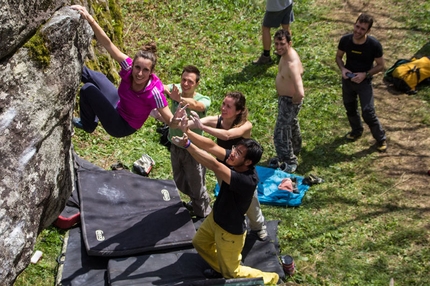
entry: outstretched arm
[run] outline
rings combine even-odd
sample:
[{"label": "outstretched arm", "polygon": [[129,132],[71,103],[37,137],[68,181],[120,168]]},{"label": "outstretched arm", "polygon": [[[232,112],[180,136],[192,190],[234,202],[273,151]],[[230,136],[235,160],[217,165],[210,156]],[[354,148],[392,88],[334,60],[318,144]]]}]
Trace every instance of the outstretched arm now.
[{"label": "outstretched arm", "polygon": [[224,161],[226,154],[226,150],[220,146],[210,139],[194,132],[189,128],[188,117],[187,119],[186,115],[182,118],[181,119],[180,128],[187,137],[193,143],[198,147],[208,152],[217,158],[221,161]]},{"label": "outstretched arm", "polygon": [[203,136],[196,133],[192,131],[188,128],[184,133],[188,136],[189,140],[195,145],[200,148],[211,154],[221,161],[224,161],[226,155],[226,151],[225,149],[221,147],[209,138]]},{"label": "outstretched arm", "polygon": [[182,105],[178,105],[178,107],[173,115],[168,106],[166,106],[162,108],[158,108],[157,110],[161,116],[162,120],[161,121],[169,125],[170,128],[178,128],[181,121],[184,116],[186,119],[186,112],[187,104],[183,107],[180,106]]},{"label": "outstretched arm", "polygon": [[[224,158],[219,157],[223,152],[225,157],[225,149],[221,148],[211,140],[195,133],[191,131],[185,132],[183,137],[173,137],[172,141],[175,145],[183,147],[187,149],[187,150],[196,161],[207,168],[213,171],[217,177],[228,184],[230,184],[231,178],[231,170],[227,166],[222,163],[218,162],[211,154],[217,154],[218,159],[223,160]],[[205,148],[200,149],[199,146],[205,146]],[[186,135],[190,135],[190,137]],[[211,144],[211,142],[215,144]]]},{"label": "outstretched arm", "polygon": [[173,100],[180,103],[180,104],[184,106],[187,105],[190,110],[194,110],[199,112],[203,112],[206,111],[206,107],[204,103],[198,101],[193,98],[182,97],[182,95],[179,91],[179,89],[174,83],[171,90],[169,90],[169,86],[168,85],[164,85],[164,89],[166,94]]},{"label": "outstretched arm", "polygon": [[191,117],[193,121],[192,125],[217,138],[223,140],[229,140],[238,138],[242,137],[246,138],[250,138],[251,134],[252,124],[250,121],[246,121],[243,125],[226,130],[224,129],[219,129],[203,123],[205,118],[199,118],[198,114],[192,111],[191,113]]},{"label": "outstretched arm", "polygon": [[87,20],[94,32],[95,36],[97,40],[108,52],[117,62],[121,62],[128,57],[116,47],[95,20],[89,13],[85,7],[78,5],[72,5],[71,8],[79,12],[84,19]]}]

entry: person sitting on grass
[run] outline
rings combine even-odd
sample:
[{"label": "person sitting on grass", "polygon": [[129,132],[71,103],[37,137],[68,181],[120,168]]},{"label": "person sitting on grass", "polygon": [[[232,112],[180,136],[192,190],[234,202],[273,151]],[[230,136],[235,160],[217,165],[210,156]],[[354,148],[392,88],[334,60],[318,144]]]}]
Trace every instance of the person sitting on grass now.
[{"label": "person sitting on grass", "polygon": [[104,74],[91,70],[84,66],[82,73],[82,80],[84,84],[80,90],[80,98],[79,102],[80,112],[80,118],[73,118],[74,126],[92,134],[100,121],[107,133],[114,137],[123,137],[135,133],[146,121],[152,109],[156,108],[167,123],[173,127],[179,122],[173,115],[168,106],[167,101],[163,93],[164,89],[161,80],[153,73],[156,64],[155,49],[155,44],[148,45],[136,54],[133,60],[116,47],[84,6],[72,5],[71,8],[79,12],[84,19],[88,21],[94,33],[97,40],[120,65],[122,69],[119,73],[121,80],[118,90]]},{"label": "person sitting on grass", "polygon": [[258,181],[258,176],[254,167],[260,160],[264,149],[254,139],[243,139],[229,150],[223,148],[208,138],[197,134],[189,129],[187,117],[183,117],[180,127],[185,134],[181,137],[173,137],[172,142],[178,146],[185,148],[200,164],[213,171],[217,177],[222,180],[220,191],[216,199],[211,212],[199,228],[192,241],[193,245],[201,257],[212,267],[205,270],[203,274],[208,278],[262,278],[265,284],[274,285],[279,281],[279,274],[272,272],[266,272],[246,266],[241,265],[242,252],[246,236],[246,229],[245,214],[251,203]]}]

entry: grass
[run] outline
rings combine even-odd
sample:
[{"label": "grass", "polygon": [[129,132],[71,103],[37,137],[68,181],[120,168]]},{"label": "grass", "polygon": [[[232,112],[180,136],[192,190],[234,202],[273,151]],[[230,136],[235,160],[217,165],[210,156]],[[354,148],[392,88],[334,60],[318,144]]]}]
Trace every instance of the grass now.
[{"label": "grass", "polygon": [[[344,6],[347,2],[302,0],[294,4],[295,21],[292,25],[293,45],[301,57],[304,67],[305,102],[299,116],[304,144],[297,173],[303,176],[311,172],[325,178],[325,183],[311,187],[304,198],[302,205],[296,208],[261,206],[267,220],[281,220],[279,235],[282,254],[290,254],[296,259],[297,273],[287,281],[305,285],[387,285],[392,276],[401,285],[430,285],[430,266],[429,233],[424,210],[414,202],[407,201],[397,184],[398,177],[383,176],[376,162],[380,155],[362,147],[373,143],[367,139],[347,145],[342,138],[348,131],[348,124],[342,104],[339,71],[334,61],[338,41],[341,35],[351,30],[360,7]],[[277,112],[277,105],[274,81],[277,71],[277,66],[252,66],[251,61],[261,53],[260,27],[264,9],[264,1],[226,0],[198,1],[130,1],[121,2],[124,19],[124,43],[128,54],[132,56],[146,41],[156,41],[158,48],[157,75],[166,83],[179,82],[181,68],[188,63],[200,67],[202,75],[199,91],[211,97],[213,102],[208,114],[217,114],[225,92],[239,90],[247,96],[254,136],[265,148],[262,164],[275,155],[272,138]],[[157,123],[151,118],[135,135],[119,139],[110,137],[100,127],[91,135],[76,129],[73,144],[76,152],[87,160],[107,169],[119,160],[129,166],[144,153],[150,154],[157,163],[151,174],[152,178],[172,179],[170,157],[166,148],[158,143]],[[374,31],[381,31],[381,41],[384,47],[387,68],[399,58],[410,57],[427,43],[430,35],[430,5],[429,1],[387,0],[376,3],[366,2],[377,6],[371,12],[377,19],[388,18],[384,26],[375,26]],[[63,232],[51,227],[41,233],[36,248],[44,250],[45,256],[39,264],[29,266],[14,285],[54,285],[56,264],[55,259],[60,253]],[[423,103],[415,112],[413,120],[430,127],[430,89],[426,86],[414,97]],[[208,171],[208,190],[215,186],[215,177]]]}]

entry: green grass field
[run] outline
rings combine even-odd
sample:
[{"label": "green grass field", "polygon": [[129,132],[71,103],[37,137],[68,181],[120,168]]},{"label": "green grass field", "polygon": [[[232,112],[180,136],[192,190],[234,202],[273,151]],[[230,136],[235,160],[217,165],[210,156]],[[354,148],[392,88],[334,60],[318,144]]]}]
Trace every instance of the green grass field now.
[{"label": "green grass field", "polygon": [[[430,285],[428,208],[410,204],[397,186],[398,178],[382,175],[381,166],[377,164],[380,154],[368,150],[371,139],[348,145],[342,137],[350,130],[341,100],[341,87],[339,71],[334,60],[340,35],[351,31],[354,22],[360,11],[366,11],[374,15],[379,24],[375,28],[384,47],[387,68],[399,58],[412,55],[430,41],[430,2],[422,0],[372,1],[358,2],[303,0],[294,4],[295,21],[292,25],[293,45],[301,57],[304,67],[305,100],[299,118],[304,142],[297,174],[304,176],[312,172],[326,180],[323,184],[312,186],[305,196],[301,207],[292,208],[261,206],[267,220],[280,220],[279,237],[282,253],[294,256],[297,272],[285,282],[310,285],[387,285],[392,277],[398,285]],[[266,2],[253,0],[169,1],[125,1],[121,2],[124,25],[123,30],[125,51],[131,56],[147,41],[156,41],[158,49],[157,75],[166,83],[179,83],[182,66],[189,64],[197,65],[202,73],[199,91],[213,99],[208,114],[218,114],[222,99],[227,92],[237,90],[245,94],[253,127],[253,137],[263,145],[265,150],[261,164],[276,155],[272,140],[277,111],[277,98],[274,82],[278,66],[255,66],[250,63],[261,53],[261,23]],[[157,163],[149,176],[155,178],[172,179],[169,154],[166,148],[158,143],[157,122],[151,118],[140,131],[129,137],[119,139],[110,137],[100,126],[92,135],[76,129],[73,139],[74,150],[82,157],[106,169],[112,164],[120,161],[129,166],[144,153],[151,155]],[[57,264],[55,259],[60,253],[64,232],[52,227],[40,233],[36,247],[44,252],[45,256],[38,264],[29,266],[18,279],[15,285],[54,285]],[[426,87],[410,100],[422,101],[413,119],[430,128],[430,89]],[[212,190],[215,185],[214,173],[208,172],[208,189]],[[384,106],[376,106],[377,114]]]}]

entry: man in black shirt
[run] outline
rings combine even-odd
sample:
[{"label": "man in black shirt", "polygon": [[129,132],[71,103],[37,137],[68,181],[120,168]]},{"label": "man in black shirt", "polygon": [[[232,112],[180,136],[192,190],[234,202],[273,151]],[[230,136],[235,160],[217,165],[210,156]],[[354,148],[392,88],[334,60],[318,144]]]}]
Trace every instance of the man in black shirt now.
[{"label": "man in black shirt", "polygon": [[[342,74],[342,89],[343,101],[352,131],[345,137],[349,140],[355,141],[363,134],[363,126],[358,109],[357,94],[360,102],[363,120],[368,125],[373,136],[377,142],[377,149],[381,152],[385,152],[387,147],[385,131],[383,129],[375,112],[373,90],[371,81],[374,74],[381,72],[384,68],[383,50],[381,45],[378,40],[368,34],[373,24],[373,18],[369,15],[365,14],[361,14],[357,19],[354,25],[354,30],[352,34],[347,34],[340,39],[336,56],[336,62],[340,69]],[[346,64],[344,64],[343,57],[346,53]],[[375,61],[376,65],[372,65]]]},{"label": "man in black shirt", "polygon": [[[192,132],[188,127],[188,122],[184,116],[181,129],[184,133],[184,137],[172,137],[172,143],[184,148],[201,164],[215,173],[216,177],[222,179],[222,184],[211,213],[202,223],[193,239],[193,245],[198,252],[212,268],[204,271],[205,276],[209,278],[216,278],[217,274],[225,278],[255,278],[262,277],[265,284],[276,285],[280,277],[277,273],[269,272],[263,272],[257,269],[241,265],[241,253],[245,242],[246,234],[245,214],[251,203],[253,195],[259,180],[254,166],[258,163],[261,158],[263,151],[262,147],[255,141],[251,139],[244,139],[238,143],[230,150],[224,149],[210,139]],[[217,161],[214,157],[223,162]]]}]

